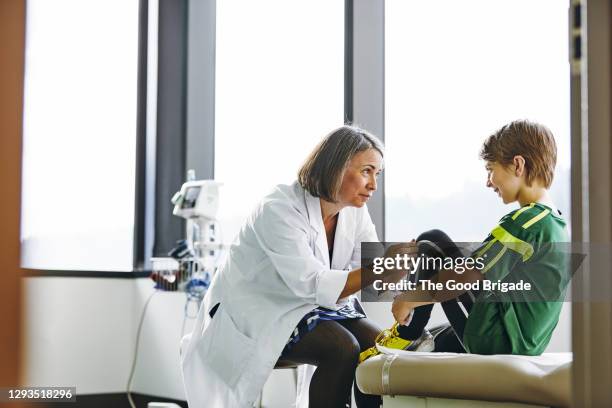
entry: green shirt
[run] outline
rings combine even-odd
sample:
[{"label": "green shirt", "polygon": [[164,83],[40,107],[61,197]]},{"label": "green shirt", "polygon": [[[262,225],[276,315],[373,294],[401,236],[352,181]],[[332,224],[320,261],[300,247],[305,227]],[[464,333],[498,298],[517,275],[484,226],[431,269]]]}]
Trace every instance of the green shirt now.
[{"label": "green shirt", "polygon": [[468,316],[463,338],[464,344],[469,352],[480,354],[507,354],[540,355],[548,344],[558,320],[570,275],[569,270],[569,258],[560,243],[569,242],[565,221],[550,208],[538,203],[531,203],[504,216],[482,244],[471,256],[483,258],[484,267],[481,271],[486,279],[492,282],[530,282],[532,289],[528,291],[503,292],[499,290],[481,291]]}]

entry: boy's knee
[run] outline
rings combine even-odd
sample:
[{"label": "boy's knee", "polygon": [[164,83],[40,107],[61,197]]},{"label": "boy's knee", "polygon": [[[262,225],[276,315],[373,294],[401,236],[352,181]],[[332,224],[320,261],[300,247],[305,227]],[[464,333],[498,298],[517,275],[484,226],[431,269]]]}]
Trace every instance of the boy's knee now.
[{"label": "boy's knee", "polygon": [[422,233],[417,237],[417,241],[421,241],[425,240],[430,241],[436,243],[442,243],[451,241],[449,236],[441,230],[437,229],[432,229]]}]

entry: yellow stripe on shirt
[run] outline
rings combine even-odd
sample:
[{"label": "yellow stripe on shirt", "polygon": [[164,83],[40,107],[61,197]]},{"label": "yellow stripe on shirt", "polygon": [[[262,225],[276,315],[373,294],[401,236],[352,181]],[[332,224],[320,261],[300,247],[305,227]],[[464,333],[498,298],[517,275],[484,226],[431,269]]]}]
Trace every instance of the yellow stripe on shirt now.
[{"label": "yellow stripe on shirt", "polygon": [[512,216],[512,220],[516,220],[523,212],[534,207],[535,205],[535,203],[533,202],[523,207],[516,211],[516,213]]},{"label": "yellow stripe on shirt", "polygon": [[546,209],[539,214],[523,224],[522,226],[525,230],[531,226],[539,221],[543,218],[550,213],[550,210]]},{"label": "yellow stripe on shirt", "polygon": [[514,236],[509,232],[501,226],[498,225],[490,234],[505,246],[514,251],[519,253],[522,257],[523,261],[527,261],[533,254],[534,250],[532,245]]},{"label": "yellow stripe on shirt", "polygon": [[482,257],[482,255],[488,251],[495,242],[497,242],[497,239],[494,238],[483,248],[475,254],[477,258],[478,257]]},{"label": "yellow stripe on shirt", "polygon": [[505,253],[508,247],[504,246],[503,247],[499,252],[485,267],[480,273],[484,274],[494,266]]}]

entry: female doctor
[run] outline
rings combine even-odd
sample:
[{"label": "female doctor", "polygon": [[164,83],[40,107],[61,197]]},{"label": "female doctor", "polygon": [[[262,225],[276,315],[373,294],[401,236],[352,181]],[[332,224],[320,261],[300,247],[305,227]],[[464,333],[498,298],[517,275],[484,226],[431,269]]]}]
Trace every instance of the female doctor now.
[{"label": "female doctor", "polygon": [[[226,263],[216,274],[200,309],[193,333],[183,339],[181,360],[187,399],[191,408],[218,407],[252,407],[261,391],[265,382],[278,360],[317,366],[310,383],[309,407],[350,407],[351,389],[360,351],[373,346],[380,329],[367,319],[359,303],[351,295],[374,279],[371,272],[364,269],[363,281],[360,266],[361,242],[378,241],[375,229],[365,205],[376,189],[383,162],[383,146],[377,138],[357,127],[343,126],[326,136],[311,153],[299,171],[298,180],[290,185],[279,185],[262,200],[248,219],[230,248]],[[379,397],[361,394],[355,386],[356,403],[360,407],[379,407]],[[413,243],[392,246],[385,255],[406,254],[413,255],[417,252]],[[398,280],[406,271],[396,271],[385,279]]]}]

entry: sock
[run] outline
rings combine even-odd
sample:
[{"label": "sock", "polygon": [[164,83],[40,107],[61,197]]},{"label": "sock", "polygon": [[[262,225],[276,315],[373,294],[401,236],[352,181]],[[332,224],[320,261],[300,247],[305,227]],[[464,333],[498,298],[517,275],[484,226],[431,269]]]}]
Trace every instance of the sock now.
[{"label": "sock", "polygon": [[402,325],[398,325],[397,330],[399,335],[402,339],[409,340],[416,340],[422,335],[426,325],[428,322],[434,305],[426,305],[414,309],[412,320],[408,326]]}]

